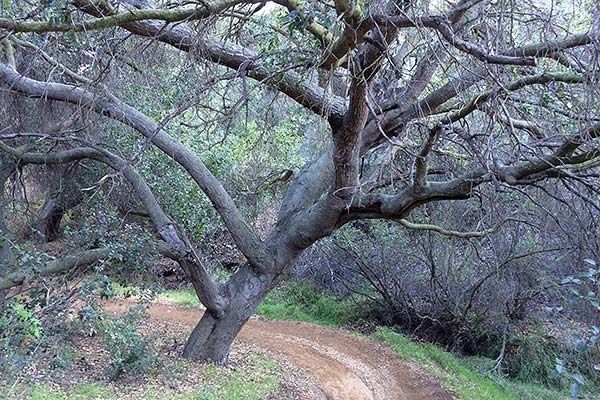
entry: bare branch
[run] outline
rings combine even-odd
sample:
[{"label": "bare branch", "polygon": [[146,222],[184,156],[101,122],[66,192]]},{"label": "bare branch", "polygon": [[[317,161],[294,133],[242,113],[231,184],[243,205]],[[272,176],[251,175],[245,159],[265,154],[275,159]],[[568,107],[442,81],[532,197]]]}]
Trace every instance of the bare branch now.
[{"label": "bare branch", "polygon": [[433,146],[441,134],[443,127],[440,123],[429,130],[429,135],[419,154],[416,158],[414,163],[413,186],[414,193],[419,193],[426,184],[427,172],[427,158]]},{"label": "bare branch", "polygon": [[500,90],[503,91],[515,91],[527,86],[537,84],[545,84],[551,82],[562,82],[576,84],[586,83],[589,79],[584,75],[572,73],[549,73],[545,72],[535,75],[527,76],[503,86],[498,90],[491,90],[475,95],[460,109],[448,115],[442,119],[441,123],[446,124],[455,122],[463,118],[471,113],[475,110],[480,108],[483,103],[487,101]]},{"label": "bare branch", "polygon": [[[189,52],[221,65],[237,70],[243,66],[248,77],[252,78],[260,82],[273,84],[280,91],[316,114],[335,119],[341,120],[346,108],[344,100],[324,91],[323,89],[291,71],[279,72],[262,63],[259,55],[248,49],[238,46],[222,43],[209,38],[198,38],[196,33],[184,24],[172,26],[166,26],[159,22],[146,20],[123,23],[121,27],[137,35],[149,37],[172,46],[182,51]],[[107,10],[81,6],[83,11],[102,17]],[[77,3],[87,3],[89,0],[84,0]]]},{"label": "bare branch", "polygon": [[482,238],[494,233],[505,223],[509,221],[519,221],[512,218],[505,218],[493,227],[482,231],[473,231],[465,232],[447,229],[436,225],[430,224],[415,223],[408,221],[405,219],[401,219],[397,221],[399,224],[408,229],[430,231],[446,236],[450,236],[462,238]]},{"label": "bare branch", "polygon": [[398,28],[421,27],[421,26],[437,30],[447,42],[457,49],[465,53],[469,54],[482,61],[492,64],[527,65],[531,66],[535,65],[535,58],[531,56],[521,56],[491,53],[480,46],[474,43],[469,42],[461,38],[455,33],[449,20],[442,16],[414,17],[416,18],[400,17],[392,17],[377,15],[370,18],[380,26],[385,26],[391,24]]},{"label": "bare branch", "polygon": [[183,21],[199,20],[241,3],[251,3],[254,1],[248,0],[218,0],[209,2],[202,2],[200,6],[192,7],[181,7],[170,9],[143,9],[131,8],[125,11],[117,13],[113,15],[96,18],[79,22],[67,23],[56,23],[52,21],[23,21],[11,19],[0,18],[0,28],[12,32],[35,32],[39,33],[50,32],[81,32],[108,28],[138,21],[151,20],[161,21],[168,23]]}]

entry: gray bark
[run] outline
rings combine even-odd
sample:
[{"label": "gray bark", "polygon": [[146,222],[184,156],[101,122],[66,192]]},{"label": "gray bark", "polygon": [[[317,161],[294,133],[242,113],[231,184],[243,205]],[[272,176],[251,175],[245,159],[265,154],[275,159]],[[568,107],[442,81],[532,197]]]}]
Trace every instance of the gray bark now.
[{"label": "gray bark", "polygon": [[272,288],[274,284],[274,279],[272,275],[253,271],[247,266],[238,271],[227,286],[229,303],[223,314],[219,316],[209,310],[206,311],[188,339],[184,351],[184,357],[201,361],[210,360],[220,365],[227,365],[231,345],[243,326],[254,313],[256,309]]},{"label": "gray bark", "polygon": [[[0,155],[0,275],[4,276],[12,271],[16,265],[16,260],[9,243],[7,240],[9,234],[5,219],[5,212],[6,200],[4,196],[4,188],[7,180],[13,171],[14,165],[10,160]],[[6,290],[0,288],[0,309],[4,304]]]},{"label": "gray bark", "polygon": [[[385,13],[394,24],[385,23],[364,42],[367,31],[357,36],[355,29],[360,21],[348,20],[348,35],[343,34],[339,53],[332,51],[337,59],[360,45],[346,66],[351,74],[348,100],[328,95],[321,87],[303,79],[293,71],[285,71],[272,80],[272,69],[262,63],[259,56],[250,50],[212,40],[182,24],[168,26],[157,20],[125,20],[119,25],[137,35],[152,37],[177,48],[235,70],[261,82],[270,81],[282,92],[308,109],[329,119],[332,130],[332,145],[320,159],[305,168],[291,184],[280,210],[276,227],[264,242],[247,223],[222,185],[205,166],[196,154],[165,131],[146,115],[115,97],[106,89],[38,81],[22,75],[9,66],[0,64],[0,80],[13,91],[32,97],[55,99],[89,108],[135,129],[184,168],[212,202],[248,263],[224,286],[211,279],[187,237],[163,211],[141,176],[124,160],[98,147],[69,150],[57,155],[13,154],[22,162],[66,162],[87,157],[109,164],[126,178],[139,196],[169,251],[186,272],[207,311],[192,334],[185,348],[185,357],[225,364],[234,338],[284,272],[291,267],[302,251],[349,221],[364,218],[403,218],[414,208],[432,201],[469,198],[477,185],[494,180],[512,185],[525,184],[528,180],[553,176],[557,167],[592,159],[597,153],[573,154],[584,142],[600,137],[600,124],[567,138],[555,153],[542,158],[500,167],[494,171],[479,169],[445,181],[427,182],[427,157],[436,139],[433,135],[422,149],[415,166],[414,182],[391,192],[360,192],[360,157],[368,150],[401,132],[410,122],[428,115],[487,76],[488,66],[469,69],[454,81],[435,89],[419,101],[437,66],[422,64],[400,96],[378,111],[369,110],[367,100],[371,81],[382,62],[382,52],[394,39],[397,27],[414,25],[414,21],[400,16],[393,9]],[[448,43],[477,58],[490,62],[514,62],[516,58],[542,57],[556,51],[589,43],[588,35],[574,36],[558,42],[551,42],[487,54],[480,48],[453,36],[448,24],[457,22],[465,11],[479,1],[460,0],[447,16],[449,22],[431,18],[420,19],[421,25],[430,25],[448,39]],[[114,15],[114,7],[93,7],[90,1],[78,0],[77,4],[85,11],[96,16]]]},{"label": "gray bark", "polygon": [[65,256],[65,257],[48,262],[44,269],[37,271],[20,271],[7,274],[3,274],[0,278],[0,291],[23,284],[28,279],[30,275],[35,274],[44,276],[59,273],[80,266],[88,265],[107,257],[110,255],[110,249],[104,248],[99,248],[85,251],[78,254]]},{"label": "gray bark", "polygon": [[59,189],[54,191],[50,191],[46,197],[45,201],[38,213],[38,217],[31,228],[38,234],[41,242],[50,242],[56,240],[60,235],[60,225],[65,212],[81,203],[81,192],[65,193],[64,190]]}]

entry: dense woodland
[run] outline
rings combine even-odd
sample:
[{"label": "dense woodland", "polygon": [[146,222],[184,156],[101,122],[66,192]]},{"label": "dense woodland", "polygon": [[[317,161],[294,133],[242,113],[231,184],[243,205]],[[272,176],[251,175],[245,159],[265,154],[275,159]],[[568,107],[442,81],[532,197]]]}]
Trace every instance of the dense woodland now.
[{"label": "dense woodland", "polygon": [[[74,368],[90,337],[108,354],[105,369],[93,382],[118,381],[164,369],[155,341],[165,333],[152,327],[149,306],[168,298],[188,298],[186,305],[205,308],[196,327],[180,333],[186,341],[172,353],[190,368],[245,369],[234,355],[239,332],[253,315],[330,325],[381,340],[436,378],[447,392],[460,399],[598,398],[600,381],[600,7],[595,0],[173,0],[4,0],[0,6],[0,395],[10,398],[72,398],[35,396],[35,388]],[[218,394],[192,398],[287,398],[276,390],[253,397]],[[124,316],[109,315],[107,306],[128,304]],[[474,392],[461,391],[460,378]]]}]

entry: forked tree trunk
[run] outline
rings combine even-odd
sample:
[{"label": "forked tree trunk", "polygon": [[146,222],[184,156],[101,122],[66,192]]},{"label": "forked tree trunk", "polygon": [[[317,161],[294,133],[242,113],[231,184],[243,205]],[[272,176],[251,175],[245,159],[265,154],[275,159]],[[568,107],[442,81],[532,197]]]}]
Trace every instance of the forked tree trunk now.
[{"label": "forked tree trunk", "polygon": [[256,273],[247,268],[242,268],[227,286],[230,297],[230,302],[223,315],[219,317],[207,310],[191,334],[184,349],[184,357],[202,361],[212,361],[219,365],[227,365],[231,346],[235,338],[241,329],[273,286],[274,281],[273,276]]}]

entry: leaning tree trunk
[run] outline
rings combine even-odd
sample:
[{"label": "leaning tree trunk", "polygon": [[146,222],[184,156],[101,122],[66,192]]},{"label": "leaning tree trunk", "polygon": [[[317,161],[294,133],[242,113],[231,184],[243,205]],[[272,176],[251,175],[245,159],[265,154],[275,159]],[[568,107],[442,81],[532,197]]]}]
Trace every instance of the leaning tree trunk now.
[{"label": "leaning tree trunk", "polygon": [[207,310],[193,331],[186,344],[183,357],[204,361],[210,360],[219,365],[227,365],[231,346],[235,338],[241,329],[274,285],[274,276],[253,272],[248,268],[244,268],[235,275],[227,286],[230,302],[222,316],[218,316]]}]

